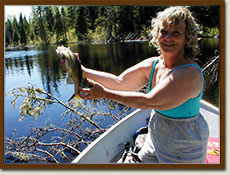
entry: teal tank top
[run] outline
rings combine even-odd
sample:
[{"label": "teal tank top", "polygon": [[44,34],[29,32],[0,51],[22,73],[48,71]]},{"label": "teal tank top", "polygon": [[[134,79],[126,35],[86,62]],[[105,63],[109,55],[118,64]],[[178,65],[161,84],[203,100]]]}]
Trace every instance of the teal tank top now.
[{"label": "teal tank top", "polygon": [[[188,100],[184,103],[174,108],[167,110],[154,110],[157,112],[165,116],[173,118],[187,118],[195,116],[198,114],[199,114],[200,108],[200,103],[202,98],[204,86],[204,77],[201,69],[198,65],[194,64],[185,64],[187,65],[183,65],[176,68],[169,74],[171,74],[178,69],[190,66],[194,66],[198,68],[201,71],[202,75],[203,85],[201,93],[195,98],[192,98]],[[159,60],[157,59],[154,63],[152,67],[152,68],[149,81],[148,92],[152,91],[151,90],[151,85],[155,69],[155,67]]]}]

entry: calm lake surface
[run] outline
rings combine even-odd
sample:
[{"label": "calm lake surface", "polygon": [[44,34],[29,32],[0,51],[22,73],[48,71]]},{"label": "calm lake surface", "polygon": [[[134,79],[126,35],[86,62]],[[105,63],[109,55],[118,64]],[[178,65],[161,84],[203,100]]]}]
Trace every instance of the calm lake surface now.
[{"label": "calm lake surface", "polygon": [[[57,46],[49,46],[45,47],[35,47],[22,50],[5,50],[5,94],[6,94],[15,87],[26,87],[29,83],[41,88],[50,93],[54,96],[65,102],[72,96],[74,89],[73,85],[66,84],[67,73],[61,68],[59,59],[55,51]],[[89,68],[110,72],[118,75],[127,68],[151,56],[157,55],[157,53],[153,47],[149,46],[149,42],[129,42],[127,43],[101,44],[94,44],[80,45],[72,44],[68,45],[74,52],[78,52],[83,65]],[[14,110],[11,102],[14,97],[5,95],[5,114],[4,112],[5,119],[4,127],[5,136],[15,137],[26,136],[28,135],[31,127],[40,127],[47,123],[51,123],[61,127],[69,119],[61,117],[61,114],[67,109],[57,104],[49,105],[39,118],[34,121],[32,117],[28,117],[22,122],[17,121],[21,118],[19,109],[23,99],[19,99]],[[203,39],[200,44],[202,56],[199,56],[201,66],[211,57],[213,57],[215,48],[219,50],[219,40],[215,39]],[[217,106],[219,103],[219,87],[210,86],[206,81],[206,88],[203,99]],[[103,101],[98,101],[94,107],[104,110],[108,110]],[[100,126],[107,127],[113,124],[114,120],[108,118],[102,122],[105,122]],[[116,115],[120,112],[118,108],[112,112]],[[127,113],[131,112],[136,109],[131,108],[130,107]],[[15,130],[14,134],[11,133]]]}]

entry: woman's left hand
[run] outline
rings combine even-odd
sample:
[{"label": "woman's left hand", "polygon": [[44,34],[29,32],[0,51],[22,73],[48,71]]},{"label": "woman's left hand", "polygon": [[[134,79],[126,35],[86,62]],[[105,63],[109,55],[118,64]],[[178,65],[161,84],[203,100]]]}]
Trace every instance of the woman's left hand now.
[{"label": "woman's left hand", "polygon": [[94,81],[90,79],[87,79],[87,81],[94,87],[90,88],[86,88],[80,89],[80,94],[79,94],[81,98],[86,99],[92,99],[103,98],[105,94],[105,89],[102,85],[97,82]]}]

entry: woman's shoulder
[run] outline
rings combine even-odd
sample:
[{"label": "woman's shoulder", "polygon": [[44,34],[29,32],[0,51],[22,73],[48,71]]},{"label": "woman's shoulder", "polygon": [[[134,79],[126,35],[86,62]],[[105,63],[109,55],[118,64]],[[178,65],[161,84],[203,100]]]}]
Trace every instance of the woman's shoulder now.
[{"label": "woman's shoulder", "polygon": [[148,58],[142,61],[137,65],[141,68],[142,68],[142,70],[148,73],[150,72],[148,71],[151,71],[153,65],[156,60],[158,60],[158,57],[151,57],[149,58]]},{"label": "woman's shoulder", "polygon": [[181,65],[179,66],[174,69],[173,69],[172,73],[176,73],[181,74],[183,73],[183,75],[188,75],[186,74],[193,75],[200,75],[202,72],[202,70],[199,65],[195,62],[192,62],[187,64]]},{"label": "woman's shoulder", "polygon": [[194,62],[191,62],[191,63],[180,66],[178,68],[174,69],[172,73],[174,77],[174,78],[178,78],[183,81],[189,84],[191,83],[195,83],[199,84],[201,83],[203,78],[202,77],[202,71],[199,65]]},{"label": "woman's shoulder", "polygon": [[155,62],[155,61],[160,59],[159,56],[155,56],[145,59],[153,62]]},{"label": "woman's shoulder", "polygon": [[153,56],[155,57],[151,57],[146,59],[142,61],[143,63],[149,65],[153,65],[154,62],[160,59],[159,58],[158,56]]},{"label": "woman's shoulder", "polygon": [[151,58],[147,58],[142,61],[136,65],[138,67],[135,67],[142,71],[145,75],[145,76],[149,78],[150,73],[153,65],[154,63],[159,57],[149,57]]},{"label": "woman's shoulder", "polygon": [[172,72],[176,71],[183,72],[188,72],[188,73],[192,71],[192,72],[196,71],[194,72],[202,72],[201,68],[198,63],[193,60],[187,60],[185,61],[181,64],[180,64],[172,69]]}]

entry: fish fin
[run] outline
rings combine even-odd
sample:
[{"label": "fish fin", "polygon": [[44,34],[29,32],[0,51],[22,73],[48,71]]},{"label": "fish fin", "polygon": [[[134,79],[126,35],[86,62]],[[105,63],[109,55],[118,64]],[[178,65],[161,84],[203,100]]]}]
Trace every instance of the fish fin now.
[{"label": "fish fin", "polygon": [[82,107],[83,105],[81,100],[83,99],[77,94],[78,95],[74,94],[68,101],[68,102],[71,106],[75,108],[78,107]]},{"label": "fish fin", "polygon": [[80,101],[78,100],[82,100],[82,98],[77,94],[73,94],[73,96],[67,101],[69,102],[76,99],[76,100]]},{"label": "fish fin", "polygon": [[70,74],[69,75],[66,80],[66,83],[69,84],[74,84],[73,80]]}]

